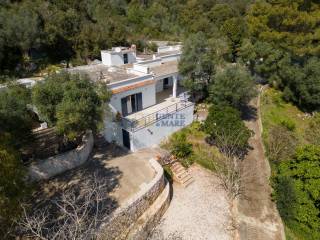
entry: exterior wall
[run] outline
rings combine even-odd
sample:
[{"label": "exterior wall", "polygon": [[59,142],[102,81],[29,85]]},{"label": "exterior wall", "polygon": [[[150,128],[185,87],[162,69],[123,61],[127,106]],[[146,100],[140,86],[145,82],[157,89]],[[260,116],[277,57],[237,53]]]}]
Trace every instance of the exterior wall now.
[{"label": "exterior wall", "polygon": [[[193,117],[194,105],[190,106],[177,112],[171,115],[172,119],[163,119],[137,131],[130,133],[130,138],[131,150],[134,151],[144,148],[159,144],[159,143],[165,139],[173,133],[185,127],[193,122]],[[169,121],[169,125],[166,125],[168,122]]]},{"label": "exterior wall", "polygon": [[[164,90],[163,87],[163,78],[159,80],[157,80],[156,85],[156,93],[160,92]],[[172,76],[169,77],[168,86],[173,86],[173,80]]]},{"label": "exterior wall", "polygon": [[155,104],[156,104],[156,99],[155,84],[149,84],[151,85],[142,86],[144,87],[134,89],[116,94],[112,95],[110,102],[110,103],[115,109],[121,113],[121,98],[137,93],[142,92],[142,100],[143,108],[146,108]]},{"label": "exterior wall", "polygon": [[165,186],[165,181],[163,168],[161,166],[155,159],[150,159],[149,162],[155,171],[156,172],[155,176],[150,183],[141,186],[141,190],[130,199],[121,207],[111,214],[111,216],[107,216],[104,223],[100,227],[98,237],[99,240],[110,239],[127,239],[127,235],[130,229],[130,226],[135,223],[142,214],[148,209],[161,193]]},{"label": "exterior wall", "polygon": [[177,54],[175,54],[163,56],[161,57],[162,61],[163,62],[178,61],[179,61],[181,54],[179,53]]},{"label": "exterior wall", "polygon": [[75,149],[62,154],[57,155],[40,161],[31,165],[28,170],[29,170],[29,176],[31,180],[36,181],[50,178],[57,175],[81,165],[87,160],[92,150],[94,142],[92,131],[88,131],[84,136],[82,140],[82,144]]},{"label": "exterior wall", "polygon": [[126,53],[121,52],[117,52],[101,51],[101,56],[102,62],[104,65],[111,66],[116,66],[123,65],[124,63],[124,59],[123,55],[126,54],[128,54],[128,64],[136,62],[136,58],[134,53],[132,52],[124,52]]},{"label": "exterior wall", "polygon": [[163,79],[161,79],[157,81],[156,84],[156,91],[157,93],[163,91]]},{"label": "exterior wall", "polygon": [[122,129],[118,122],[113,122],[114,118],[110,112],[105,118],[104,121],[104,127],[103,134],[105,139],[109,142],[115,142],[117,145],[122,146],[123,146],[123,142]]}]

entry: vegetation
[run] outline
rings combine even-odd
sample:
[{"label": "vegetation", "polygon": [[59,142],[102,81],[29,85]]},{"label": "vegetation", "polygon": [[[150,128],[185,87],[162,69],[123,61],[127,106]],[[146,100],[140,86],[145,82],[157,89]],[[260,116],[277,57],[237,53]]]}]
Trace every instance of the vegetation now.
[{"label": "vegetation", "polygon": [[206,133],[209,134],[211,140],[222,150],[227,147],[231,147],[238,151],[242,151],[246,149],[248,145],[248,139],[250,138],[251,134],[250,130],[246,127],[241,119],[241,115],[239,111],[229,106],[225,105],[215,105],[210,107],[208,116],[205,122],[204,128]]},{"label": "vegetation", "polygon": [[[310,188],[316,188],[317,183],[313,180],[314,176],[317,179],[320,172],[317,168],[320,162],[318,156],[319,146],[307,144],[316,144],[317,137],[310,132],[316,132],[319,125],[315,125],[318,120],[318,113],[314,116],[306,115],[293,105],[284,101],[282,93],[270,88],[265,90],[262,96],[261,113],[262,111],[262,121],[264,129],[263,135],[268,157],[271,163],[272,169],[272,182],[274,189],[274,199],[276,200],[279,211],[286,225],[286,233],[293,239],[318,239],[317,232],[319,232],[318,227],[319,217],[315,216],[319,209],[316,198],[310,193]],[[298,126],[293,128],[292,126]],[[306,185],[311,184],[311,186]]]},{"label": "vegetation", "polygon": [[12,226],[14,221],[17,220],[21,210],[21,202],[27,194],[27,185],[25,182],[25,171],[18,156],[17,155],[14,150],[8,150],[8,147],[1,146],[0,149],[0,227],[1,225],[0,232],[1,236],[5,239],[9,237],[9,230]]},{"label": "vegetation", "polygon": [[[198,122],[194,122],[189,126],[173,134],[169,139],[169,141],[163,144],[164,149],[173,150],[172,145],[176,145],[176,149],[184,149],[187,145],[188,153],[187,157],[179,158],[179,159],[184,166],[189,167],[193,163],[197,163],[206,168],[213,171],[216,169],[216,165],[215,161],[220,152],[214,147],[209,145],[205,140],[207,134],[203,130],[202,124]],[[173,152],[172,154],[177,157]],[[180,141],[175,140],[179,139]],[[185,151],[182,152],[185,153]]]},{"label": "vegetation", "polygon": [[11,85],[5,90],[0,91],[0,144],[13,146],[17,148],[21,147],[30,139],[32,123],[32,118],[26,105],[31,102],[29,90],[24,87],[16,85]]},{"label": "vegetation", "polygon": [[215,82],[211,85],[209,90],[210,94],[210,100],[215,104],[222,104],[226,105],[226,104],[239,109],[242,107],[247,105],[252,98],[256,96],[257,92],[256,93],[255,83],[253,79],[246,69],[240,66],[227,66],[223,71],[219,72],[215,75]]},{"label": "vegetation", "polygon": [[109,96],[107,90],[103,90],[103,87],[91,82],[87,76],[73,75],[63,72],[62,73],[50,75],[45,79],[44,83],[37,84],[33,89],[32,94],[33,102],[38,110],[41,117],[51,125],[56,126],[58,133],[66,136],[68,140],[73,140],[86,130],[91,129],[95,131],[102,121],[103,115],[103,109],[104,103],[108,100]]},{"label": "vegetation", "polygon": [[318,203],[320,194],[319,188],[320,166],[320,146],[311,145],[307,145],[297,149],[295,154],[292,159],[280,163],[278,167],[278,173],[275,179],[275,194],[279,211],[284,220],[298,235],[302,235],[304,239],[319,239],[320,225],[319,215],[320,211]]}]

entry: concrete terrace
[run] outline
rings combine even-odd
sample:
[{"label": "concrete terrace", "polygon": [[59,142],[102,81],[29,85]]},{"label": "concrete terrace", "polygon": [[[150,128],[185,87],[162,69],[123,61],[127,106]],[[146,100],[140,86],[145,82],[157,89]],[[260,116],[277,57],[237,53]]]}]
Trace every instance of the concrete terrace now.
[{"label": "concrete terrace", "polygon": [[147,108],[140,111],[127,116],[126,115],[126,119],[130,120],[134,124],[134,128],[139,128],[154,122],[162,115],[175,112],[178,110],[186,107],[192,105],[192,103],[187,101],[182,101],[178,98],[175,98],[171,97],[166,99],[162,102]]},{"label": "concrete terrace", "polygon": [[160,153],[157,150],[151,149],[142,150],[135,153],[129,153],[125,150],[115,145],[106,143],[100,136],[96,141],[94,150],[91,157],[86,163],[79,167],[64,173],[41,183],[38,187],[37,191],[33,194],[32,203],[34,206],[41,205],[45,206],[50,203],[50,200],[61,197],[61,193],[67,191],[75,191],[81,193],[83,189],[86,189],[88,182],[92,181],[94,178],[105,183],[107,187],[106,193],[108,198],[107,203],[109,214],[117,208],[122,206],[126,201],[132,197],[139,191],[141,187],[151,182],[155,175],[155,171],[149,163],[149,159],[154,158]]}]

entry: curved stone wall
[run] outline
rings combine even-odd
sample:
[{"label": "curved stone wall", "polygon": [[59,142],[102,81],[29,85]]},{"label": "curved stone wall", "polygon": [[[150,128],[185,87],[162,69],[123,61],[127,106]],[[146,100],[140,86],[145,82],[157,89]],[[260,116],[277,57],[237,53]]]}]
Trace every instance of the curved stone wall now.
[{"label": "curved stone wall", "polygon": [[28,174],[31,181],[37,181],[47,179],[79,166],[85,162],[86,162],[93,148],[94,142],[92,131],[88,131],[83,137],[82,142],[77,148],[72,150],[43,160],[39,160],[39,161],[31,164],[28,169],[29,173]]},{"label": "curved stone wall", "polygon": [[150,159],[149,161],[151,165],[155,169],[156,175],[151,182],[142,187],[141,190],[130,199],[127,202],[124,206],[119,208],[109,216],[105,219],[105,223],[100,226],[98,239],[111,239],[126,239],[127,235],[130,230],[130,227],[135,224],[138,219],[153,203],[161,193],[164,189],[165,185],[164,171],[160,164],[154,159]]}]

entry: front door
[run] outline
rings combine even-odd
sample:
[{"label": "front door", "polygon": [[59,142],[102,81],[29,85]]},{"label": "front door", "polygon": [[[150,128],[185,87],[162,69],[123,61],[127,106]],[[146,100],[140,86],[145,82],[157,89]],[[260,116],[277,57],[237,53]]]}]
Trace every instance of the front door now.
[{"label": "front door", "polygon": [[130,150],[130,137],[129,132],[124,129],[122,129],[123,141],[123,145]]},{"label": "front door", "polygon": [[164,78],[163,81],[163,88],[166,89],[169,87],[169,78]]}]

